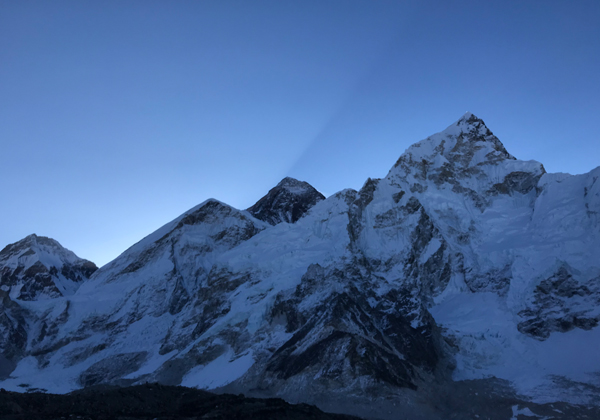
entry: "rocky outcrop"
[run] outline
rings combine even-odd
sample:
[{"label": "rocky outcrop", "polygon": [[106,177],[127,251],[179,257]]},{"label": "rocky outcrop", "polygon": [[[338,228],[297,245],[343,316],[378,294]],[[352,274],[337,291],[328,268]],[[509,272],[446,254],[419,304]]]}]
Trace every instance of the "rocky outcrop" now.
[{"label": "rocky outcrop", "polygon": [[290,223],[294,223],[303,216],[317,203],[325,199],[325,197],[309,184],[289,177],[286,177],[255,204],[251,207],[247,209],[253,216],[272,225],[275,225],[282,222]]},{"label": "rocky outcrop", "polygon": [[28,335],[28,326],[26,322],[28,315],[27,311],[10,299],[8,292],[0,290],[0,355],[0,379],[6,378],[16,365],[16,362],[24,356],[26,351]]},{"label": "rocky outcrop", "polygon": [[[58,334],[58,325],[65,322],[67,318],[54,313],[51,306],[43,311],[48,318],[47,322],[40,322],[35,310],[28,309],[24,302],[51,301],[67,296],[72,296],[83,283],[98,269],[92,262],[79,258],[72,252],[62,247],[56,240],[32,234],[20,241],[9,245],[0,251],[0,353],[0,378],[5,379],[15,368],[18,361],[30,354],[30,345],[50,333]],[[59,303],[55,308],[61,308]]]},{"label": "rocky outcrop", "polygon": [[62,247],[56,240],[32,234],[20,241],[6,246],[0,253],[0,288],[16,299],[29,301],[71,295],[75,292],[81,283],[89,278],[97,269],[94,263],[77,257],[74,253]]},{"label": "rocky outcrop", "polygon": [[566,332],[576,328],[587,330],[597,327],[600,320],[600,278],[590,279],[587,285],[573,277],[572,270],[567,264],[562,264],[552,276],[539,282],[534,291],[529,307],[518,314],[524,319],[518,325],[519,331],[542,340],[547,338],[554,332]]},{"label": "rocky outcrop", "polygon": [[[266,365],[266,371],[273,381],[302,376],[324,384],[326,390],[329,383],[350,383],[360,377],[369,377],[372,382],[368,387],[375,389],[379,386],[393,386],[416,389],[437,372],[444,357],[440,333],[431,317],[410,289],[392,289],[382,296],[376,296],[373,287],[378,281],[368,275],[361,262],[355,262],[349,266],[327,270],[317,265],[311,265],[293,293],[279,293],[269,316],[272,323],[281,323],[292,337],[272,353]],[[314,306],[306,306],[307,301],[319,302]]]}]

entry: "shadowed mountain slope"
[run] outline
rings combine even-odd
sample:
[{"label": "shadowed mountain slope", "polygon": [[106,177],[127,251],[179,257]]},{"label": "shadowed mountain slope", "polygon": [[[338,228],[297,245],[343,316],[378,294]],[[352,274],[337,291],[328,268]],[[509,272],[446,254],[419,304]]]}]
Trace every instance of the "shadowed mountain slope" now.
[{"label": "shadowed mountain slope", "polygon": [[5,297],[5,328],[1,330],[0,344],[11,353],[0,386],[17,391],[20,384],[61,393],[101,384],[128,385],[155,382],[311,403],[323,408],[370,417],[396,419],[400,413],[411,418],[438,419],[458,411],[470,418],[469,404],[476,404],[482,415],[490,407],[500,407],[496,419],[517,417],[521,410],[547,409],[546,403],[595,410],[599,401],[600,293],[600,167],[584,175],[548,174],[539,162],[517,160],[481,120],[469,112],[447,128],[409,147],[383,179],[368,179],[360,190],[345,189],[325,199],[308,184],[286,178],[247,211],[238,210],[211,198],[146,237],[83,282],[75,292],[32,302],[15,295]]}]

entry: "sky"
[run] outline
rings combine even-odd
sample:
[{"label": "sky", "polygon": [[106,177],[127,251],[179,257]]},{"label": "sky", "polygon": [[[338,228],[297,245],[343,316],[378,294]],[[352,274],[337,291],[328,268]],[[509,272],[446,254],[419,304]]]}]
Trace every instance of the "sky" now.
[{"label": "sky", "polygon": [[514,157],[541,161],[548,172],[586,173],[600,164],[600,3],[596,1],[355,1],[351,0],[245,1],[57,1],[0,0],[0,248],[33,233],[54,238],[77,254],[101,266],[156,229],[207,198],[215,198],[241,209],[249,207],[287,175],[308,182],[327,196],[345,188],[359,189],[368,177],[384,177],[406,147],[447,127],[468,111],[483,119]]}]

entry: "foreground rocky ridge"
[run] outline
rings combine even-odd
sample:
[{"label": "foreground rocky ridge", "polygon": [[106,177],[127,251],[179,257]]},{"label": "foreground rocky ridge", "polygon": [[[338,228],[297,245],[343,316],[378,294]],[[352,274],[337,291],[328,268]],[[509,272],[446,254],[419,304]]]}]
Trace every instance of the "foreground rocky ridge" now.
[{"label": "foreground rocky ridge", "polygon": [[260,396],[280,396],[291,402],[310,402],[339,411],[379,418],[397,418],[399,409],[411,418],[447,418],[449,412],[468,412],[447,402],[459,399],[467,406],[477,392],[462,400],[459,384],[474,383],[482,392],[504,380],[492,400],[505,401],[500,418],[526,402],[539,406],[559,402],[571,407],[600,405],[600,365],[596,352],[600,342],[600,267],[596,258],[600,253],[600,167],[585,175],[547,174],[540,162],[516,160],[480,119],[468,113],[447,129],[408,148],[384,179],[368,179],[360,191],[344,190],[324,200],[308,184],[287,178],[247,211],[238,210],[216,200],[208,200],[149,235],[84,281],[74,294],[28,301],[11,294],[4,297],[6,328],[2,330],[1,343],[6,348],[19,336],[22,346],[6,354],[1,386],[16,391],[21,383],[59,393],[100,384],[130,385],[149,381]]},{"label": "foreground rocky ridge", "polygon": [[257,420],[359,420],[358,417],[336,414],[325,413],[315,407],[304,404],[292,405],[280,399],[263,399],[247,398],[242,395],[219,395],[195,389],[163,386],[155,383],[127,388],[103,387],[91,388],[65,395],[53,395],[42,393],[26,393],[0,392],[0,418],[14,420],[36,419],[45,420],[72,418],[88,420],[126,420],[130,419],[149,420],[187,420],[191,419],[238,420],[250,419]]},{"label": "foreground rocky ridge", "polygon": [[[131,387],[97,386],[83,389],[64,395],[48,394],[35,389],[25,393],[0,390],[0,418],[7,420],[54,420],[72,418],[87,420],[126,420],[130,419],[165,420],[211,419],[228,420],[234,419],[275,420],[359,420],[359,417],[325,412],[306,404],[290,404],[279,398],[250,398],[240,394],[216,394],[198,389],[147,383]],[[466,381],[455,384],[451,393],[441,395],[437,403],[447,415],[443,418],[464,419],[477,418],[491,420],[511,418],[524,419],[535,417],[557,420],[582,419],[594,419],[600,417],[600,408],[562,403],[537,404],[519,399],[505,382],[499,381]],[[397,404],[390,403],[386,405],[375,402],[366,412],[368,417],[373,418],[386,411],[392,418],[401,419],[424,418]],[[340,411],[340,407],[329,403],[329,408]],[[469,401],[468,405],[463,404],[465,400]],[[347,406],[353,407],[352,401]]]}]

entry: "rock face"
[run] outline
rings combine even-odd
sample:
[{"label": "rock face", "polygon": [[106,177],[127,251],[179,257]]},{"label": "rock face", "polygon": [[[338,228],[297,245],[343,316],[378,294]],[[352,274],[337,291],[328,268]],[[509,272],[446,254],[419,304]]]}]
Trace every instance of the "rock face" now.
[{"label": "rock face", "polygon": [[14,369],[16,362],[24,356],[30,336],[29,323],[33,318],[26,305],[19,304],[20,301],[52,301],[56,298],[73,295],[83,281],[87,280],[98,268],[92,262],[79,258],[72,252],[64,248],[56,240],[32,234],[20,241],[6,246],[0,253],[0,331],[0,378],[4,378]]},{"label": "rock face", "polygon": [[591,279],[591,281],[584,282],[577,278],[579,273],[575,273],[567,264],[562,264],[552,276],[539,282],[529,300],[529,306],[518,314],[524,319],[518,325],[519,331],[542,340],[549,338],[550,334],[556,331],[565,332],[578,328],[585,330],[590,330],[598,325],[600,318],[600,278]]},{"label": "rock face", "polygon": [[[325,409],[386,418],[449,418],[443,408],[457,410],[456,401],[467,402],[479,394],[504,401],[502,410],[517,416],[520,402],[598,405],[600,360],[596,356],[600,340],[600,267],[597,257],[600,253],[600,167],[585,175],[547,174],[540,162],[516,160],[478,117],[468,113],[445,130],[409,147],[384,179],[368,179],[360,191],[343,190],[326,199],[307,184],[287,178],[245,212],[215,200],[206,201],[149,235],[92,275],[72,294],[55,295],[41,302],[17,297],[6,305],[1,341],[16,367],[0,384],[6,389],[18,389],[19,384],[61,392],[98,384],[126,385],[153,382],[281,397],[290,401],[315,403]],[[470,398],[459,393],[469,388]],[[480,406],[494,407],[488,400]]]},{"label": "rock face", "polygon": [[320,201],[326,198],[309,184],[289,177],[286,177],[255,204],[247,210],[255,217],[272,225],[275,225],[282,222],[291,223],[295,223],[308,212],[308,210]]},{"label": "rock face", "polygon": [[2,333],[0,344],[0,379],[5,379],[13,371],[16,366],[16,362],[24,356],[27,344],[27,325],[26,320],[28,313],[19,305],[10,299],[9,294],[5,291],[0,291],[0,299],[2,299],[0,313],[0,330]]},{"label": "rock face", "polygon": [[0,287],[16,299],[29,301],[54,298],[62,296],[72,295],[83,281],[89,278],[97,269],[94,263],[77,257],[74,253],[62,247],[58,242],[53,239],[32,234],[20,241],[6,246],[0,253]]}]

